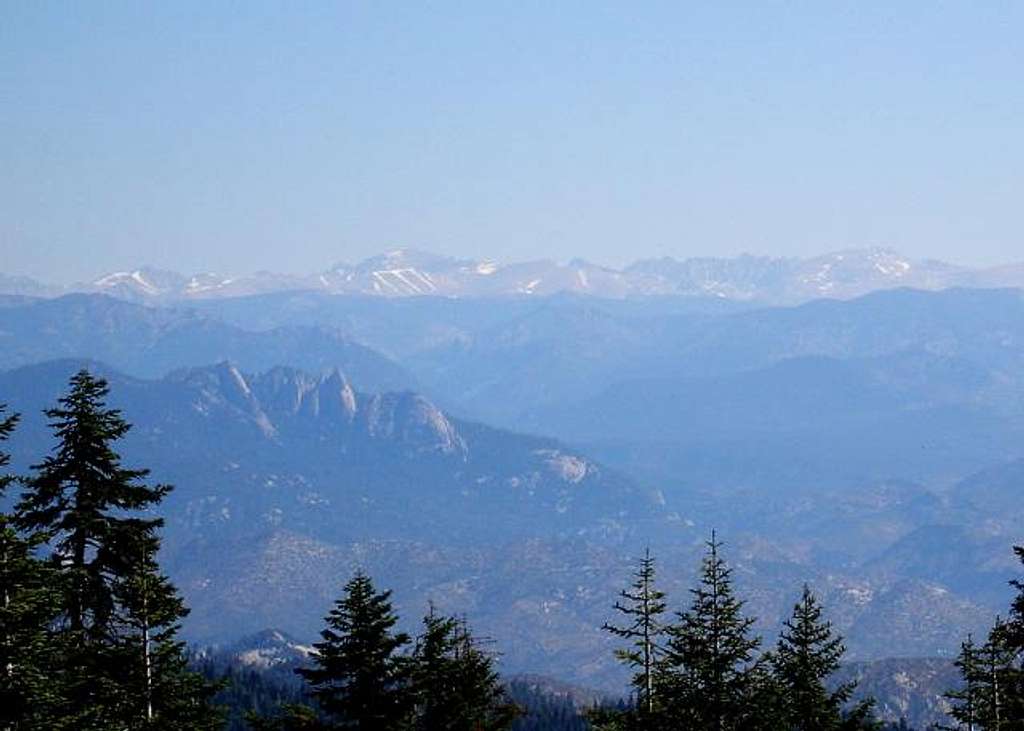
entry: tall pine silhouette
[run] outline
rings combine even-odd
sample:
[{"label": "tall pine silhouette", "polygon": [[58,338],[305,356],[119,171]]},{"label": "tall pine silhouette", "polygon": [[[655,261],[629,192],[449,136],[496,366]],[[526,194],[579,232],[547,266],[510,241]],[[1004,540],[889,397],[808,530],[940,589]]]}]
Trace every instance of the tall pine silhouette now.
[{"label": "tall pine silhouette", "polygon": [[689,608],[678,614],[678,621],[667,629],[666,673],[662,674],[662,696],[671,727],[693,729],[697,731],[739,731],[758,727],[758,705],[755,701],[762,672],[755,654],[761,639],[752,634],[753,618],[743,616],[743,603],[733,593],[730,568],[720,554],[721,544],[713,533],[703,560],[699,584],[691,590],[692,600]]},{"label": "tall pine silhouette", "polygon": [[805,583],[801,598],[794,607],[791,617],[786,621],[775,651],[770,660],[781,697],[781,712],[784,719],[784,727],[793,731],[832,731],[861,728],[868,717],[871,704],[862,702],[848,713],[844,713],[844,705],[848,702],[856,684],[852,682],[842,684],[833,690],[828,689],[826,681],[839,667],[845,649],[842,639],[834,634],[830,623],[822,619],[821,605]]},{"label": "tall pine silhouette", "polygon": [[602,628],[627,642],[627,647],[616,650],[616,657],[633,671],[632,685],[634,690],[636,711],[640,716],[653,716],[656,708],[655,687],[664,652],[663,642],[664,626],[662,616],[666,610],[664,594],[655,587],[655,560],[647,548],[634,576],[634,580],[630,587],[620,592],[620,598],[613,608],[624,616],[625,623],[620,625],[606,623]]},{"label": "tall pine silhouette", "polygon": [[411,658],[410,689],[414,705],[414,719],[411,727],[416,731],[499,731],[509,728],[517,715],[517,708],[507,699],[491,656],[481,648],[463,619],[436,614],[432,606],[423,622],[424,628]]},{"label": "tall pine silhouette", "polygon": [[314,666],[296,671],[311,685],[313,695],[332,728],[365,731],[400,728],[409,721],[411,707],[407,684],[408,664],[397,652],[410,642],[409,635],[392,631],[397,621],[390,602],[391,591],[377,592],[368,576],[360,570],[345,586],[343,595],[325,619],[327,626],[321,633],[322,640],[315,644]]},{"label": "tall pine silhouette", "polygon": [[[38,533],[26,538],[16,530],[9,515],[0,512],[0,729],[48,729],[53,727],[61,670],[55,642],[47,629],[55,617],[56,596],[52,587],[54,574],[45,563],[36,558],[35,553],[45,538]],[[16,415],[6,415],[6,406],[0,405],[0,442],[5,441],[14,429],[18,419]],[[0,498],[13,481],[13,477],[0,471]],[[0,470],[4,470],[10,461],[8,455],[0,450]]]},{"label": "tall pine silhouette", "polygon": [[46,413],[58,442],[52,454],[36,467],[17,506],[16,522],[22,530],[42,533],[53,547],[51,562],[58,577],[59,610],[52,633],[61,646],[63,671],[61,723],[76,729],[143,728],[204,728],[216,723],[217,715],[208,705],[209,688],[185,668],[183,647],[174,640],[180,618],[187,613],[173,586],[160,575],[156,564],[161,519],[140,514],[155,506],[170,490],[169,485],[145,486],[146,470],[124,468],[113,445],[131,429],[118,410],[107,408],[108,383],[82,370],[71,379],[69,393]]}]

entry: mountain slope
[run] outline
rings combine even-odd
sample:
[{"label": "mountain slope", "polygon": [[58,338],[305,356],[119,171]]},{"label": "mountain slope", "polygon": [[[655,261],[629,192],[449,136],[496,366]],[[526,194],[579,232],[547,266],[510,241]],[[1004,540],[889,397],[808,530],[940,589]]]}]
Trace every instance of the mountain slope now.
[{"label": "mountain slope", "polygon": [[[914,485],[891,486],[863,494],[860,504],[849,495],[820,492],[777,496],[781,509],[763,510],[770,492],[751,487],[758,499],[721,489],[701,494],[658,482],[637,483],[555,440],[512,433],[455,418],[413,392],[362,394],[338,371],[315,376],[285,367],[253,375],[227,364],[180,370],[160,380],[137,380],[94,363],[90,367],[111,379],[111,401],[136,426],[122,446],[126,465],[151,467],[154,479],[177,485],[160,510],[167,517],[164,562],[193,609],[185,629],[192,639],[221,640],[273,625],[308,641],[355,567],[367,568],[382,587],[394,588],[397,606],[412,625],[432,600],[444,611],[468,614],[481,633],[496,640],[510,672],[537,671],[612,689],[622,688],[623,672],[612,657],[613,640],[600,630],[645,544],[659,557],[661,582],[675,609],[685,605],[706,536],[714,526],[725,529],[738,587],[760,629],[771,638],[806,580],[821,593],[838,629],[847,633],[852,657],[871,658],[895,648],[916,655],[951,654],[962,631],[982,631],[993,610],[900,562],[870,564],[924,521],[942,522],[943,503]],[[55,402],[80,361],[56,361],[0,373],[0,398],[25,416],[9,445],[19,470],[38,460],[51,439],[39,410]],[[792,513],[794,499],[813,515],[834,504],[815,524],[797,513],[796,526],[766,522]],[[906,616],[927,609],[927,633],[918,633]],[[864,536],[874,544],[847,550]]]}]

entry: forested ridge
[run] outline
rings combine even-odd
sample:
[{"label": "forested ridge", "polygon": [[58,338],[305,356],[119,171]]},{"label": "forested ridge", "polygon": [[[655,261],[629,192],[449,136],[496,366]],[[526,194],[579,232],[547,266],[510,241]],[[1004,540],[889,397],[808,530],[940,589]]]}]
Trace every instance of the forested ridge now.
[{"label": "forested ridge", "polygon": [[[107,408],[108,383],[83,369],[71,379],[67,393],[46,413],[57,445],[23,476],[0,476],[0,490],[18,490],[12,512],[0,514],[0,727],[4,729],[369,729],[423,730],[438,729],[618,729],[811,730],[880,728],[869,701],[851,702],[854,682],[830,684],[846,649],[808,586],[772,646],[754,632],[717,535],[709,537],[698,580],[685,602],[658,590],[655,558],[647,551],[603,627],[621,641],[615,657],[632,670],[631,691],[621,700],[586,707],[525,682],[502,682],[497,665],[500,650],[475,635],[467,617],[446,615],[428,605],[416,635],[404,633],[387,589],[379,589],[367,573],[356,571],[327,612],[320,638],[293,678],[226,664],[211,654],[190,653],[178,635],[188,609],[159,564],[160,530],[159,504],[172,487],[148,482],[148,470],[124,466],[115,447],[131,427],[118,410]],[[963,682],[947,694],[954,728],[1000,731],[1024,725],[1024,583],[1013,582],[1018,597],[985,639],[965,638],[958,663]],[[0,406],[0,441],[16,430],[19,417]],[[0,468],[7,468],[8,456],[0,452]]]}]

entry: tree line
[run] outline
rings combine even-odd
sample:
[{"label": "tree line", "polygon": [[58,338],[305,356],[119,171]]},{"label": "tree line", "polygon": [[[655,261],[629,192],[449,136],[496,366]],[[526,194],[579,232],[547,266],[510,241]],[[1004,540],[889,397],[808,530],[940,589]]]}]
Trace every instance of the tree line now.
[{"label": "tree line", "polygon": [[[851,704],[855,681],[831,687],[828,678],[839,669],[846,647],[823,615],[822,606],[807,584],[773,647],[761,652],[762,639],[750,632],[755,619],[743,614],[743,602],[734,595],[730,568],[721,555],[721,544],[713,533],[702,562],[699,584],[690,590],[690,605],[668,616],[665,594],[656,587],[655,560],[648,551],[640,560],[632,582],[613,607],[622,617],[621,624],[605,624],[603,628],[625,641],[615,656],[633,671],[631,701],[625,709],[596,709],[588,715],[594,731],[850,731],[887,728],[872,717],[873,699]],[[961,674],[961,686],[943,694],[953,725],[940,726],[941,731],[1011,731],[1024,729],[1024,580],[1009,582],[1017,591],[1006,619],[998,617],[984,642],[979,644],[968,634],[955,663]],[[1024,564],[1024,546],[1014,546],[1015,555]],[[908,729],[903,720],[891,729]]]},{"label": "tree line", "polygon": [[[157,561],[163,520],[153,513],[171,486],[147,484],[148,470],[125,468],[113,446],[131,429],[119,411],[107,407],[108,383],[83,370],[71,378],[67,394],[45,412],[57,444],[24,478],[5,474],[10,457],[0,450],[0,498],[17,481],[22,490],[10,513],[0,512],[0,728],[4,731],[212,730],[224,728],[225,712],[214,700],[225,682],[196,671],[178,634],[188,609]],[[665,594],[657,588],[655,560],[648,551],[614,607],[621,619],[603,627],[624,642],[615,656],[633,671],[629,702],[591,710],[586,721],[595,731],[841,731],[877,728],[870,700],[852,704],[853,683],[831,687],[827,681],[840,665],[845,649],[807,585],[773,646],[765,649],[733,588],[731,569],[721,554],[722,545],[713,533],[687,605],[670,614]],[[389,591],[379,591],[367,574],[357,571],[329,612],[309,665],[296,670],[305,685],[300,697],[272,712],[251,713],[246,722],[257,731],[346,729],[412,731],[499,731],[511,728],[522,711],[500,682],[493,655],[473,633],[465,619],[428,609],[416,638],[399,630]],[[998,619],[983,644],[967,637],[957,662],[964,684],[947,694],[956,730],[1001,731],[1024,728],[1024,582],[1011,582],[1018,592],[1006,619]],[[19,418],[0,404],[0,443],[15,430]],[[583,728],[583,721],[560,707],[564,728]],[[1024,562],[1024,547],[1013,550]]]},{"label": "tree line", "polygon": [[605,624],[605,629],[626,642],[615,655],[632,670],[632,703],[624,710],[599,710],[591,713],[591,723],[599,731],[668,731],[681,728],[697,731],[841,731],[880,728],[871,716],[871,701],[848,704],[855,685],[851,682],[830,690],[826,681],[839,667],[845,647],[822,615],[822,607],[807,585],[772,650],[761,651],[762,639],[751,631],[755,619],[744,614],[744,603],[734,593],[731,569],[721,554],[722,544],[713,533],[702,561],[699,582],[690,592],[690,604],[670,616],[665,594],[657,588],[655,560],[648,551],[640,561],[631,585],[621,593],[615,608],[623,619],[620,624]]}]

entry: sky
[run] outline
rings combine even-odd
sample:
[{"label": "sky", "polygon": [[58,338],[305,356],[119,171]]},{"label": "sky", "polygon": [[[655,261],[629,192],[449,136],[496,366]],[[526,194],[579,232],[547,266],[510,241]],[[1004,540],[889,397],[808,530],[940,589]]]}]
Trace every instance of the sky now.
[{"label": "sky", "polygon": [[884,245],[906,254],[980,266],[1024,259],[1024,2],[596,2],[230,2],[61,2],[0,0],[0,271],[62,283],[145,264],[185,271],[308,273],[398,247],[505,261],[580,257],[615,266],[649,256],[811,255],[847,248]]}]

